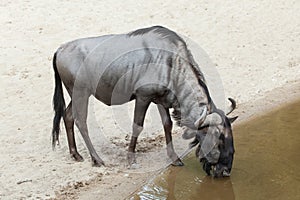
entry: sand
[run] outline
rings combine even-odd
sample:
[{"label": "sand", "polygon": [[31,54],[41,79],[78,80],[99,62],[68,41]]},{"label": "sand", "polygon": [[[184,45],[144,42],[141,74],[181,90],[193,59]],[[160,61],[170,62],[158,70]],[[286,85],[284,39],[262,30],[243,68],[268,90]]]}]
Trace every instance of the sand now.
[{"label": "sand", "polygon": [[[113,199],[122,199],[131,193],[145,180],[169,164],[165,149],[164,140],[159,118],[156,109],[152,107],[146,118],[144,131],[138,145],[138,160],[140,168],[129,171],[126,166],[126,147],[131,128],[132,104],[110,108],[91,98],[88,123],[92,139],[96,149],[107,165],[99,168],[92,167],[88,152],[77,129],[76,136],[79,151],[84,158],[84,162],[76,163],[69,156],[64,127],[62,125],[61,144],[54,152],[51,147],[51,134],[53,114],[52,107],[52,98],[54,86],[52,64],[53,54],[61,44],[77,38],[115,33],[125,33],[138,28],[159,24],[167,27],[191,39],[205,51],[210,59],[209,66],[217,72],[218,84],[222,81],[223,87],[218,88],[225,96],[235,98],[239,106],[234,114],[241,115],[238,123],[255,116],[257,112],[269,107],[275,107],[287,103],[290,99],[299,97],[300,79],[300,32],[299,13],[300,5],[299,1],[229,1],[220,3],[208,1],[181,1],[175,4],[171,0],[142,2],[129,0],[123,3],[119,1],[56,1],[10,1],[2,0],[0,4],[1,35],[0,40],[0,97],[1,101],[0,108],[0,199],[18,199],[77,198],[86,199],[91,192],[101,199],[108,195]],[[188,142],[181,139],[181,130],[175,127],[174,142],[178,154],[183,154],[187,147]],[[202,67],[206,67],[200,58],[196,56]]]}]

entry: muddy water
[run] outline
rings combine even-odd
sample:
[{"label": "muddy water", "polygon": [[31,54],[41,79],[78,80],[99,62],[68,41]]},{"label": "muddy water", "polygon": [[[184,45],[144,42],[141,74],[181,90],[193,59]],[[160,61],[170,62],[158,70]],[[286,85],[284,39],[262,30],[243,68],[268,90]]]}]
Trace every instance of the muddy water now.
[{"label": "muddy water", "polygon": [[286,200],[291,199],[300,200],[300,101],[269,113],[256,119],[238,126],[234,127],[235,143],[236,152],[231,178],[213,179],[205,175],[194,155],[194,152],[187,156],[184,167],[172,167],[167,170],[144,186],[132,196],[128,198],[132,200],[141,199],[148,199],[189,200],[207,199],[210,200],[219,199],[226,200],[239,199],[243,200],[252,199],[256,200],[259,199],[282,199]]}]

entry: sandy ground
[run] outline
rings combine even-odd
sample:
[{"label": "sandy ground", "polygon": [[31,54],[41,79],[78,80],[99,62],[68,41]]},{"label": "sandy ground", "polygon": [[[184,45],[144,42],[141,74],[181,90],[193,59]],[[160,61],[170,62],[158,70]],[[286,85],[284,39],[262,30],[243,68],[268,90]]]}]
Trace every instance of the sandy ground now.
[{"label": "sandy ground", "polygon": [[[0,199],[9,199],[86,198],[86,194],[92,192],[101,199],[108,195],[113,199],[122,199],[136,189],[141,183],[168,164],[160,122],[157,112],[152,106],[145,123],[145,128],[137,148],[140,168],[133,170],[126,169],[126,147],[131,128],[132,104],[109,108],[91,98],[90,104],[89,129],[96,149],[108,166],[98,168],[92,167],[88,153],[77,130],[76,134],[80,153],[85,158],[84,162],[76,163],[69,157],[64,128],[62,130],[60,147],[52,152],[50,136],[53,116],[52,105],[53,85],[52,56],[60,44],[77,38],[115,33],[124,33],[142,27],[159,24],[167,27],[190,38],[206,52],[211,59],[212,64],[223,84],[225,96],[235,98],[240,106],[236,111],[240,116],[240,121],[246,120],[265,108],[286,103],[291,98],[299,97],[300,57],[300,22],[300,1],[228,1],[221,4],[208,1],[181,1],[175,4],[171,0],[142,2],[129,0],[123,3],[119,1],[81,1],[77,0],[71,1],[11,1],[1,0],[0,7],[1,36],[0,41],[0,97],[1,101],[0,108]],[[181,139],[181,130],[177,129],[174,134],[175,148],[180,155],[185,152],[188,142]]]}]

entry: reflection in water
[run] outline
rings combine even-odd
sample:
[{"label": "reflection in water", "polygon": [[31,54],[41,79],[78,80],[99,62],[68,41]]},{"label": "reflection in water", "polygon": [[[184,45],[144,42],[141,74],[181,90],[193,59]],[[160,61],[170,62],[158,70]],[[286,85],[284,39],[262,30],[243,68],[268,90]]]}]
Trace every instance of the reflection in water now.
[{"label": "reflection in water", "polygon": [[[201,173],[196,174],[195,173],[189,173],[187,169],[183,170],[179,170],[172,168],[167,175],[167,199],[172,200],[179,199],[177,200],[186,199],[204,199],[217,200],[222,199],[227,200],[231,200],[235,199],[234,196],[232,185],[230,178],[218,179],[213,179]],[[193,158],[190,157],[189,159],[191,162]]]},{"label": "reflection in water", "polygon": [[171,167],[165,171],[165,172],[143,187],[140,192],[139,192],[129,199],[131,200],[148,199],[158,199],[175,200],[192,199],[196,200],[200,199],[219,200],[235,200],[232,184],[230,178],[214,179],[206,175],[202,170],[202,168],[199,168],[200,164],[201,163],[195,162],[195,155],[190,155],[185,160],[185,167]]},{"label": "reflection in water", "polygon": [[133,196],[128,199],[134,200],[141,199],[195,200],[202,199],[206,200],[223,199],[227,200],[238,199],[300,199],[300,101],[275,111],[234,128],[235,142],[236,153],[231,178],[214,179],[208,176],[204,173],[200,164],[195,158],[194,153],[191,153],[184,161],[186,166],[182,167],[170,167],[166,171],[143,187]]}]

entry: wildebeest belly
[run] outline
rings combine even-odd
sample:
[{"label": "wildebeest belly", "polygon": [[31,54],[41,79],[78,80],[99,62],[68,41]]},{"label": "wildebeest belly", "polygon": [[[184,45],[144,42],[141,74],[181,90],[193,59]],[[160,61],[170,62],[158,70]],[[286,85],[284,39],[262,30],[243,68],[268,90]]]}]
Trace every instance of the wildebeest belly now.
[{"label": "wildebeest belly", "polygon": [[162,97],[166,93],[169,83],[165,80],[163,80],[161,75],[162,71],[152,66],[125,67],[121,68],[117,66],[114,66],[107,69],[99,79],[96,90],[94,96],[99,100],[107,105],[119,105],[130,101],[136,97],[139,96],[139,97],[148,99],[152,101]]}]

